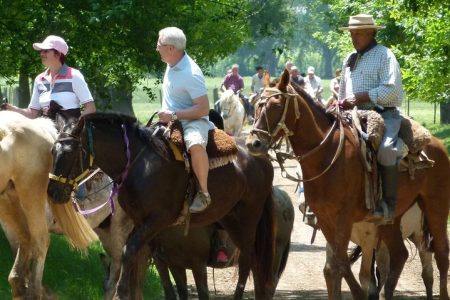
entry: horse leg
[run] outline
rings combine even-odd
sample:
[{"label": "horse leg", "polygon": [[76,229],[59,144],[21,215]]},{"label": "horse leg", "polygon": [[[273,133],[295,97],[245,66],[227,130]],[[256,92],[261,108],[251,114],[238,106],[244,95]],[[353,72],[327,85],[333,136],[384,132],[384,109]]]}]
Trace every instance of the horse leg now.
[{"label": "horse leg", "polygon": [[427,300],[433,300],[433,280],[434,282],[433,273],[432,256],[432,252],[427,250],[421,245],[423,237],[422,232],[415,232],[409,239],[414,243],[419,252],[422,268],[422,277],[426,290]]},{"label": "horse leg", "polygon": [[151,217],[145,220],[143,224],[139,226],[136,226],[130,234],[124,247],[122,258],[122,267],[119,279],[115,298],[120,299],[133,299],[131,293],[138,293],[142,294],[142,291],[136,291],[135,287],[138,280],[136,277],[138,268],[138,255],[144,245],[148,245],[152,238],[163,228],[168,225],[172,220],[161,220],[154,215]]},{"label": "horse leg", "polygon": [[327,246],[327,262],[324,270],[324,274],[327,284],[329,299],[342,299],[341,286],[343,277],[345,279],[350,289],[354,299],[367,299],[367,294],[361,287],[351,270],[350,263],[348,257],[347,250],[350,239],[352,229],[351,218],[345,214],[340,214],[337,219],[336,225],[331,227],[324,225],[327,223],[318,221],[322,224],[321,228],[328,241]]},{"label": "horse leg", "polygon": [[125,244],[128,235],[131,231],[133,227],[132,221],[125,213],[121,207],[117,205],[116,213],[110,216],[111,219],[108,227],[104,227],[101,223],[95,230],[106,252],[112,260],[104,266],[107,268],[107,275],[104,284],[104,293],[103,300],[111,300],[116,292],[116,288],[121,269],[121,261],[122,249]]},{"label": "horse leg", "polygon": [[195,265],[192,269],[192,271],[197,289],[198,297],[199,300],[208,300],[209,298],[209,294],[207,278],[207,268],[206,264],[203,264],[199,262],[199,263]]},{"label": "horse leg", "polygon": [[[449,193],[441,189],[437,189],[437,192],[443,194],[435,194],[430,198],[435,200],[424,201],[424,210],[427,224],[428,224],[431,235],[433,237],[432,246],[437,267],[439,271],[439,285],[440,291],[439,300],[449,300],[448,287],[449,255],[449,242],[447,232],[447,221],[449,208],[448,203]],[[439,205],[432,206],[427,204],[428,201]]]},{"label": "horse leg", "polygon": [[13,299],[20,299],[26,294],[26,281],[29,274],[28,264],[30,259],[31,253],[30,251],[31,247],[30,243],[31,241],[29,232],[27,229],[26,219],[21,209],[19,200],[13,191],[8,191],[7,194],[0,196],[0,218],[7,227],[10,232],[18,241],[18,247],[15,252],[15,261],[8,277],[8,281],[11,287]]},{"label": "horse leg", "polygon": [[326,248],[326,262],[323,271],[327,287],[329,299],[339,299],[341,298],[333,295],[341,295],[341,291],[342,277],[338,278],[337,266],[333,257],[334,255],[331,245],[327,241]]},{"label": "horse leg", "polygon": [[[34,188],[27,187],[27,192],[18,190],[19,199],[25,199],[25,201],[21,201],[23,212],[26,218],[32,246],[31,250],[32,258],[30,266],[30,276],[27,289],[27,297],[33,298],[35,297],[39,298],[44,294],[44,290],[42,287],[42,279],[45,261],[49,244],[49,237],[48,228],[46,220],[46,210],[45,212],[47,198],[46,191],[47,184],[43,184],[42,186],[34,186]],[[37,188],[42,189],[41,191],[35,189]],[[37,185],[39,183],[33,183]]]},{"label": "horse leg", "polygon": [[380,276],[379,280],[378,289],[380,296],[379,294],[380,299],[385,299],[385,293],[384,288],[387,278],[389,274],[390,259],[389,250],[384,242],[380,242],[380,244],[378,248],[375,253],[375,258]]},{"label": "horse leg", "polygon": [[[248,277],[250,273],[251,265],[251,256],[247,254],[249,252],[241,250],[239,257],[238,268],[238,281],[236,286],[234,295],[233,299],[238,300],[243,299],[244,292]],[[257,282],[255,279],[255,293],[257,289]],[[256,299],[258,299],[257,296]]]},{"label": "horse leg", "polygon": [[154,263],[159,274],[160,279],[164,292],[164,299],[169,300],[177,300],[177,298],[170,279],[169,268],[167,264],[163,260],[158,257],[158,255],[154,255],[153,257]]},{"label": "horse leg", "polygon": [[378,239],[376,226],[374,224],[366,222],[359,222],[352,225],[351,240],[360,246],[361,252],[361,263],[359,275],[359,279],[361,286],[361,288],[369,294],[378,294],[378,292],[372,276],[373,258],[374,249],[376,245]]},{"label": "horse leg", "polygon": [[405,246],[400,230],[400,223],[398,217],[393,225],[383,226],[379,226],[379,234],[380,238],[386,245],[389,250],[389,256],[396,259],[389,259],[389,271],[387,275],[384,290],[386,299],[392,299],[394,291],[401,273],[401,272],[408,257],[408,252]]},{"label": "horse leg", "polygon": [[178,267],[173,266],[169,266],[170,270],[174,278],[178,294],[180,300],[186,300],[188,299],[187,280],[186,273],[186,269]]},{"label": "horse leg", "polygon": [[370,244],[369,245],[365,244],[365,245],[360,247],[362,247],[362,257],[360,269],[359,278],[361,286],[361,288],[369,294],[373,294],[372,285],[372,275],[371,277],[372,271],[373,253],[374,249],[374,245]]}]

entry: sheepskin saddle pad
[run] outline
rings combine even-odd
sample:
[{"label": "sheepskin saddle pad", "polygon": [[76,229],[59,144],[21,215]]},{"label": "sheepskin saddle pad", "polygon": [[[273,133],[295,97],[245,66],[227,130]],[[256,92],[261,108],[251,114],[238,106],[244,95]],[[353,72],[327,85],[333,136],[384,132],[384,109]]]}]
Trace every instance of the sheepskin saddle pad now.
[{"label": "sheepskin saddle pad", "polygon": [[[233,138],[228,135],[223,131],[219,129],[215,128],[208,132],[208,143],[206,149],[208,154],[210,169],[212,169],[223,166],[234,161],[237,157],[237,153],[238,151],[236,143]],[[186,147],[183,136],[183,129],[180,121],[175,121],[169,126],[170,132],[170,141],[182,152],[186,152]]]}]

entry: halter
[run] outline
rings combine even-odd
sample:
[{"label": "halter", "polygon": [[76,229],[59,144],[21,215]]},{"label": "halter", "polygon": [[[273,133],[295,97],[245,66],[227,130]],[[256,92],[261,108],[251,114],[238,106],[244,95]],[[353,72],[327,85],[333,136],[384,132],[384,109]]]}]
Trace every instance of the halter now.
[{"label": "halter", "polygon": [[[79,186],[94,176],[100,169],[95,170],[92,174],[85,178],[89,173],[92,168],[94,159],[95,158],[93,148],[92,130],[91,127],[88,127],[88,135],[89,157],[89,165],[87,169],[86,169],[79,175],[75,179],[71,179],[67,177],[59,176],[49,173],[49,178],[55,181],[72,186],[72,189],[76,191],[78,190]],[[81,145],[81,139],[73,134],[67,133],[61,133],[68,136],[67,137],[59,138],[54,143],[60,142],[67,141],[74,141]],[[84,170],[83,166],[82,151],[80,151],[80,156],[81,170]]]},{"label": "halter", "polygon": [[[125,124],[122,124],[121,127],[123,131],[123,138],[125,143],[126,149],[126,154],[127,162],[125,168],[119,176],[121,181],[118,184],[114,179],[113,187],[110,194],[108,201],[93,209],[86,211],[79,211],[80,213],[85,214],[89,214],[94,212],[102,208],[105,204],[109,202],[111,209],[111,213],[114,214],[115,208],[113,198],[118,192],[126,179],[131,168],[143,152],[144,152],[145,148],[142,149],[131,163],[131,154],[129,144],[129,140]],[[49,177],[54,180],[56,180],[63,183],[72,185],[73,189],[77,190],[78,186],[90,179],[97,171],[97,170],[92,174],[90,176],[86,177],[92,168],[94,159],[93,142],[92,127],[88,125],[87,130],[88,137],[89,159],[89,167],[83,171],[83,166],[81,162],[81,167],[82,173],[72,180],[72,179],[60,176],[57,176],[53,174],[49,174]],[[65,133],[70,136],[68,137],[56,140],[58,141],[73,140],[81,144],[81,138],[71,134]],[[80,156],[82,152],[80,149]]]},{"label": "halter", "polygon": [[[236,105],[237,104],[233,103],[235,105],[231,105],[226,109],[221,108],[223,107],[219,108],[222,110],[220,111],[224,111],[228,113],[228,116],[232,115],[236,109]],[[230,96],[235,97],[236,95],[234,93]],[[225,100],[225,99],[223,99],[220,104],[226,101]],[[239,98],[236,100],[239,101],[240,101]],[[239,96],[237,95],[238,98]]]},{"label": "halter", "polygon": [[[314,148],[303,155],[291,155],[277,150],[274,146],[276,142],[275,138],[282,129],[284,136],[292,136],[293,132],[286,125],[285,121],[288,109],[291,98],[294,98],[294,104],[295,122],[300,118],[300,113],[298,101],[296,101],[294,97],[301,96],[297,94],[287,93],[283,92],[276,88],[266,88],[263,93],[267,92],[273,92],[273,94],[267,96],[265,95],[261,95],[261,99],[258,104],[260,106],[265,106],[262,108],[266,109],[267,101],[272,97],[280,95],[286,98],[282,115],[277,125],[273,131],[271,131],[267,113],[265,113],[265,116],[267,131],[253,127],[250,133],[258,135],[264,135],[269,138],[269,147],[275,151],[276,155],[283,177],[298,182],[305,182],[312,181],[320,177],[328,171],[336,161],[342,150],[344,138],[344,133],[342,121],[339,114],[339,110],[335,120],[322,141]],[[339,120],[339,128],[340,132],[339,143],[331,163],[319,174],[307,179],[302,179],[296,178],[288,174],[284,167],[283,162],[284,159],[289,158],[295,159],[300,162],[307,157],[318,151],[330,137]],[[256,119],[254,123],[256,125]]]}]

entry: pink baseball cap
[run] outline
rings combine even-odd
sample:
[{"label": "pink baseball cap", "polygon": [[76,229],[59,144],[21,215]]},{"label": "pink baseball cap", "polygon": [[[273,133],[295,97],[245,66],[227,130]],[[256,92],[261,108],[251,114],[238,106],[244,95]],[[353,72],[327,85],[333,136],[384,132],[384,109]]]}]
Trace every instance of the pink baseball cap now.
[{"label": "pink baseball cap", "polygon": [[52,35],[48,35],[42,43],[34,43],[33,46],[34,49],[39,51],[42,50],[47,50],[54,49],[63,54],[66,55],[68,52],[69,47],[68,46],[64,39],[58,36]]}]

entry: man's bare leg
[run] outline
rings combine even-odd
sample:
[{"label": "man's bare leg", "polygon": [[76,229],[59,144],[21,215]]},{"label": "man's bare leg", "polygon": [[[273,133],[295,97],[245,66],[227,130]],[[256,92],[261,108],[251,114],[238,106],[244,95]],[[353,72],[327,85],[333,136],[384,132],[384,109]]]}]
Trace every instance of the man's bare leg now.
[{"label": "man's bare leg", "polygon": [[209,163],[207,153],[205,149],[200,145],[193,145],[189,150],[191,155],[192,165],[193,170],[199,182],[200,188],[200,192],[196,195],[192,204],[190,208],[190,212],[193,213],[201,212],[208,207],[211,201],[208,191],[207,180],[208,182]]}]

